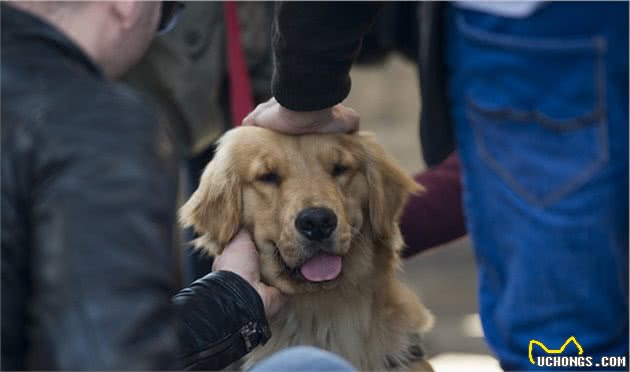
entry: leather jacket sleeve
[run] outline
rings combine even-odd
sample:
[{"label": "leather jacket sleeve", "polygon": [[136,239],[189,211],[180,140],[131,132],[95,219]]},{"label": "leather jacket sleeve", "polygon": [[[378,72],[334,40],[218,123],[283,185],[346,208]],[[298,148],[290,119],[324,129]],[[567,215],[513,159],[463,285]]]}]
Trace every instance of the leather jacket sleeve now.
[{"label": "leather jacket sleeve", "polygon": [[254,288],[237,274],[225,271],[218,271],[210,274],[196,281],[189,287],[181,291],[173,300],[178,309],[178,318],[183,327],[183,350],[181,359],[186,369],[203,370],[217,370],[222,369],[241,358],[259,344],[264,344],[271,335],[264,311],[262,300]]}]

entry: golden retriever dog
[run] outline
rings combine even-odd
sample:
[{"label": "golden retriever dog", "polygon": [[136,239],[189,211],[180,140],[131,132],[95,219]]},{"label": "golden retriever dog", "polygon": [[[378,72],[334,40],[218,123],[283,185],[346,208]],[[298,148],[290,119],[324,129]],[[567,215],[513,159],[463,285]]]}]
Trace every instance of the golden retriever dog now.
[{"label": "golden retriever dog", "polygon": [[432,370],[419,353],[418,336],[432,325],[432,316],[415,295],[396,278],[402,241],[398,221],[408,195],[421,189],[385,152],[368,133],[288,136],[257,127],[240,127],[227,132],[220,140],[215,157],[204,170],[199,187],[180,210],[180,221],[185,226],[192,226],[200,236],[196,244],[214,255],[219,254],[242,225],[251,233],[260,255],[262,281],[276,287],[288,297],[286,304],[270,321],[272,337],[264,346],[259,346],[246,357],[245,368],[278,351],[295,345],[313,345],[340,355],[362,370],[408,369],[415,370]]}]

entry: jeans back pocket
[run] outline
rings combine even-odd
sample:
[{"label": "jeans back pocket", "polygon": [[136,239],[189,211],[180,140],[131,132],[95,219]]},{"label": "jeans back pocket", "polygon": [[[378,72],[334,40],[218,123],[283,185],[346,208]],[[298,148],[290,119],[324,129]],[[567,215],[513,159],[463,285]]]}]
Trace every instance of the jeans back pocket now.
[{"label": "jeans back pocket", "polygon": [[517,193],[532,203],[543,207],[553,203],[585,183],[608,159],[604,64],[606,44],[602,37],[561,38],[527,37],[491,32],[473,27],[461,15],[457,20],[457,29],[461,35],[459,48],[465,65],[466,114],[472,128],[478,153],[485,163]]}]

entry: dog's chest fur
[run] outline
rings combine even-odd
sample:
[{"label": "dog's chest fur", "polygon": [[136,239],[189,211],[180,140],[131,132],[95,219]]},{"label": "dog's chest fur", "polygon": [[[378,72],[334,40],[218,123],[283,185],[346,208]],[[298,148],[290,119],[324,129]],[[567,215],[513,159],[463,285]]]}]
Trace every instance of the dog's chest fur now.
[{"label": "dog's chest fur", "polygon": [[[315,346],[342,356],[361,370],[385,370],[392,362],[404,366],[414,359],[408,352],[417,340],[416,336],[430,324],[431,317],[427,310],[413,296],[409,302],[409,291],[394,282],[379,291],[372,288],[362,288],[358,287],[353,290],[332,290],[320,293],[289,297],[287,305],[270,321],[272,336],[266,345],[259,347],[248,356],[245,364],[247,368],[276,352],[292,346],[305,345]],[[399,299],[391,298],[397,295],[402,295]]]}]

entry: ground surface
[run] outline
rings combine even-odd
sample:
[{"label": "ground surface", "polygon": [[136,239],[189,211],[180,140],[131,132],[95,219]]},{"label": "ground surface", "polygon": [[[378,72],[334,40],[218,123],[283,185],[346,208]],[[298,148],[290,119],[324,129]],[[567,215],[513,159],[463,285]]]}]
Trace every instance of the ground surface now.
[{"label": "ground surface", "polygon": [[[401,278],[416,291],[427,306],[436,316],[436,325],[424,342],[436,371],[490,371],[498,369],[495,360],[489,357],[489,351],[483,340],[483,336],[477,313],[476,280],[474,258],[468,239],[462,239],[404,262]],[[352,93],[345,103],[358,111],[361,116],[361,129],[375,132],[379,141],[410,172],[416,173],[425,167],[421,157],[418,134],[419,100],[419,89],[415,65],[398,57],[391,57],[383,66],[355,67],[352,72]]]}]

